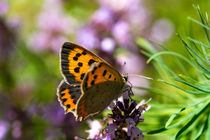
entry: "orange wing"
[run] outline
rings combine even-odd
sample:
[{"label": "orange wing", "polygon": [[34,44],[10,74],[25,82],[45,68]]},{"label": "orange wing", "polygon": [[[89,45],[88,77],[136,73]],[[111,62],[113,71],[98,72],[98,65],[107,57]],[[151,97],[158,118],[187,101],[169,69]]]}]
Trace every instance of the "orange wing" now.
[{"label": "orange wing", "polygon": [[57,93],[58,99],[62,107],[64,108],[65,112],[66,113],[70,112],[75,113],[76,105],[78,100],[81,95],[81,92],[80,85],[70,85],[63,80],[62,80],[59,86],[58,85]]},{"label": "orange wing", "polygon": [[121,95],[123,90],[125,86],[125,81],[118,71],[117,71],[109,65],[103,62],[99,62],[93,64],[87,73],[81,85],[82,93],[78,101],[76,112],[77,119],[79,120],[83,120],[88,117],[88,116],[97,114],[103,111],[111,102],[113,100],[117,98]]},{"label": "orange wing", "polygon": [[65,79],[69,84],[80,83],[81,83],[85,75],[89,69],[91,65],[95,62],[104,62],[106,61],[102,59],[93,53],[86,49],[78,45],[71,43],[68,42],[64,43],[61,49],[60,57],[61,59],[61,70],[63,75]]}]

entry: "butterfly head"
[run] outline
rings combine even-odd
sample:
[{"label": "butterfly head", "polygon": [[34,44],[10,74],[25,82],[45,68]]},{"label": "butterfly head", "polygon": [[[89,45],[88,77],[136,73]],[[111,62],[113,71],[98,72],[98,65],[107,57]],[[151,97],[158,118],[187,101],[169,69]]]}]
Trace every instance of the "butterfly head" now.
[{"label": "butterfly head", "polygon": [[127,83],[128,79],[128,75],[126,74],[124,75],[122,75],[122,77],[125,83]]}]

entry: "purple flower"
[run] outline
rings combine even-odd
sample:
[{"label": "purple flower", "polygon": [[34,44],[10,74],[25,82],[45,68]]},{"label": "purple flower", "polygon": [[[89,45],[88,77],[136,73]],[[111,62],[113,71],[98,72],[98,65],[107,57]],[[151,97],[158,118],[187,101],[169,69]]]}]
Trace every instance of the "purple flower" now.
[{"label": "purple flower", "polygon": [[13,129],[12,132],[12,136],[17,139],[17,138],[21,137],[22,133],[22,129],[21,131],[22,127],[22,125],[21,121],[17,120],[15,121],[14,121],[12,125]]},{"label": "purple flower", "polygon": [[[29,46],[34,50],[40,51],[44,50],[49,49],[53,50],[55,52],[59,52],[60,48],[61,45],[62,47],[63,42],[68,41],[67,36],[75,32],[74,31],[69,29],[76,29],[76,21],[71,17],[66,15],[62,10],[62,1],[60,0],[46,0],[46,2],[43,8],[43,9],[39,15],[37,23],[38,25],[38,31],[34,32],[29,40]],[[50,5],[54,5],[53,8]]]},{"label": "purple flower", "polygon": [[172,23],[167,19],[159,19],[159,20],[155,22],[152,28],[152,30],[150,34],[150,39],[157,42],[161,43],[167,40],[171,37],[174,32],[174,27]]},{"label": "purple flower", "polygon": [[126,91],[123,95],[122,101],[117,100],[111,104],[111,106],[112,114],[109,114],[107,119],[105,120],[109,120],[108,123],[108,125],[101,131],[96,134],[93,135],[95,135],[95,139],[111,139],[129,139],[133,140],[136,139],[143,138],[143,135],[141,130],[137,127],[138,123],[143,122],[143,120],[144,120],[142,115],[147,109],[147,104],[144,100],[140,103],[138,104],[134,101],[131,99],[131,95],[133,95],[131,89]]},{"label": "purple flower", "polygon": [[89,27],[85,27],[87,28],[83,28],[79,33],[77,36],[77,38],[76,42],[81,45],[87,48],[87,49],[91,49],[90,50],[99,46],[99,40],[96,32],[93,28]]},{"label": "purple flower", "polygon": [[98,27],[106,30],[109,30],[112,25],[114,21],[113,22],[114,18],[113,20],[113,15],[112,11],[111,11],[107,8],[101,7],[103,8],[98,9],[93,15],[91,19],[92,23],[93,24]]},{"label": "purple flower", "polygon": [[98,137],[100,130],[102,127],[102,126],[99,121],[95,120],[93,121],[89,120],[88,122],[90,126],[90,130],[86,130],[86,132],[90,133],[89,134],[87,138],[90,139],[94,139]]},{"label": "purple flower", "polygon": [[115,41],[111,38],[104,38],[101,42],[101,47],[102,51],[112,53],[114,51],[115,47]]},{"label": "purple flower", "polygon": [[0,124],[0,139],[3,139],[7,133],[9,128],[9,123],[6,121],[2,121],[1,119]]},{"label": "purple flower", "polygon": [[[128,53],[126,54],[118,55],[117,60],[117,62],[121,65],[122,69],[121,72],[124,73],[129,73],[136,74],[140,73],[143,69],[145,65],[145,62],[141,60],[143,60],[143,58],[142,57],[134,53],[130,54],[132,53]],[[138,67],[133,67],[136,66]]]},{"label": "purple flower", "polygon": [[126,10],[131,6],[137,4],[137,2],[140,0],[99,0],[100,4],[105,7],[109,8],[116,12],[122,12]]},{"label": "purple flower", "polygon": [[117,136],[115,136],[115,131],[117,127],[115,123],[112,123],[110,124],[104,128],[104,130],[106,133],[105,137],[107,138],[105,139],[113,139]]},{"label": "purple flower", "polygon": [[0,16],[1,16],[5,15],[8,11],[8,2],[6,1],[1,1],[0,4]]},{"label": "purple flower", "polygon": [[112,30],[112,34],[114,38],[115,38],[118,43],[125,46],[130,45],[131,39],[130,33],[130,29],[129,24],[125,21],[119,21],[113,26]]}]

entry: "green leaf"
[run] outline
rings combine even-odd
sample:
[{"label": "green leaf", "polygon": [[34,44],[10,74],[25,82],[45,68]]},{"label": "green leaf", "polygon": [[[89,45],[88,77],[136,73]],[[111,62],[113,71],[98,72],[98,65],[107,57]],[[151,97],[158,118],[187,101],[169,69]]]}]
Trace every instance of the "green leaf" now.
[{"label": "green leaf", "polygon": [[182,55],[178,53],[170,51],[161,51],[163,52],[156,53],[150,57],[147,61],[148,64],[152,59],[153,59],[159,56],[164,54],[171,55],[178,57],[184,60],[188,63],[193,67],[195,67],[195,65],[188,59]]},{"label": "green leaf", "polygon": [[193,42],[206,48],[210,49],[210,46],[207,45],[201,42],[190,37],[188,37],[189,40]]},{"label": "green leaf", "polygon": [[210,105],[210,103],[207,104],[207,105],[200,109],[200,111],[194,115],[192,119],[183,127],[175,134],[174,139],[177,139],[180,135],[186,131],[186,129],[190,127],[199,117],[207,108],[208,110],[208,108]]},{"label": "green leaf", "polygon": [[209,27],[198,21],[190,17],[188,17],[188,19],[200,25],[205,28],[205,29],[210,30],[210,27]]},{"label": "green leaf", "polygon": [[194,95],[207,94],[206,92],[198,91],[190,91],[180,87],[171,83],[167,82],[163,80],[158,80],[172,86],[177,88],[187,93]]},{"label": "green leaf", "polygon": [[203,89],[192,84],[184,80],[177,78],[173,78],[174,80],[180,82],[189,86],[195,89],[199,90],[203,92],[210,93],[210,90],[206,89]]},{"label": "green leaf", "polygon": [[178,114],[185,110],[189,108],[193,107],[207,100],[206,98],[204,99],[203,99],[200,101],[194,104],[192,104],[181,109],[175,113],[171,115],[171,116],[168,120],[165,125],[165,128],[169,127],[169,126],[177,115],[180,115]]}]

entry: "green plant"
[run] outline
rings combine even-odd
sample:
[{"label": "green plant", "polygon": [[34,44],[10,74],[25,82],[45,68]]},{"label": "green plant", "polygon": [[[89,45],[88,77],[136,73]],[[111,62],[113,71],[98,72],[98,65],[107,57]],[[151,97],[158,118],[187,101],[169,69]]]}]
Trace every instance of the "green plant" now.
[{"label": "green plant", "polygon": [[[200,21],[190,17],[188,18],[191,22],[196,23],[202,28],[205,40],[200,41],[195,38],[191,32],[187,37],[183,37],[179,34],[177,34],[185,49],[184,53],[172,51],[161,46],[157,45],[163,51],[158,51],[147,41],[141,38],[137,39],[137,44],[143,48],[141,52],[145,55],[149,57],[147,63],[152,62],[154,67],[160,76],[160,79],[151,83],[152,85],[148,88],[140,87],[136,87],[138,88],[147,90],[152,93],[153,99],[151,103],[152,109],[145,114],[147,119],[149,119],[146,123],[143,130],[146,130],[149,138],[152,134],[159,134],[155,136],[163,136],[166,131],[168,136],[173,139],[206,139],[210,138],[210,91],[210,63],[209,59],[210,55],[210,43],[209,32],[210,28],[208,18],[206,13],[206,18],[201,12],[199,6],[194,6],[200,18]],[[202,35],[202,31],[198,33]],[[170,63],[174,64],[170,66],[169,62]],[[173,62],[168,61],[173,60]]]}]

